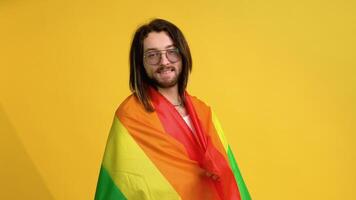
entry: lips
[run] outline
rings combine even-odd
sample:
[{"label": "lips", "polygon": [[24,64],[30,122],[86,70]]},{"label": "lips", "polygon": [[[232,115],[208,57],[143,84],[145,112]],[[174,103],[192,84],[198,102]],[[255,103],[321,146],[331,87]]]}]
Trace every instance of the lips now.
[{"label": "lips", "polygon": [[163,88],[167,88],[175,86],[177,84],[179,73],[178,75],[179,71],[180,70],[173,66],[161,66],[155,70],[151,77],[157,85],[158,87]]},{"label": "lips", "polygon": [[157,75],[156,76],[158,81],[170,81],[176,77],[175,68],[173,67],[163,67],[159,69],[156,72]]},{"label": "lips", "polygon": [[159,68],[157,71],[157,73],[161,74],[165,74],[175,71],[175,68],[171,67],[166,67],[164,68]]}]

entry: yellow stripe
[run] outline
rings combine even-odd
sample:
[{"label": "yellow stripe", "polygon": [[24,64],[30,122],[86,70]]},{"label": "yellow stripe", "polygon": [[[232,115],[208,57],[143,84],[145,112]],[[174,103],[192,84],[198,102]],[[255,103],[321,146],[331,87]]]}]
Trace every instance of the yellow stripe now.
[{"label": "yellow stripe", "polygon": [[131,200],[148,200],[165,199],[176,200],[180,199],[178,194],[143,151],[134,140],[116,116],[115,116],[106,147],[103,162],[103,166],[108,171],[114,182],[120,189],[127,199]]},{"label": "yellow stripe", "polygon": [[221,141],[224,147],[225,151],[226,152],[227,152],[228,146],[228,144],[224,134],[223,130],[219,121],[215,113],[214,112],[213,110],[212,112],[212,118],[214,126],[219,136],[219,138]]}]

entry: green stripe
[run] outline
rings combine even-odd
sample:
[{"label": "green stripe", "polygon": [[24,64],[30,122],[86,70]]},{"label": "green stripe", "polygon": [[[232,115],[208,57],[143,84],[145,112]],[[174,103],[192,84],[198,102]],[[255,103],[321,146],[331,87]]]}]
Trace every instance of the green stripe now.
[{"label": "green stripe", "polygon": [[233,153],[230,148],[230,146],[228,146],[227,154],[228,156],[229,162],[234,174],[236,182],[237,182],[240,194],[242,200],[251,200],[251,198],[247,188],[242,177],[239,169],[235,159]]},{"label": "green stripe", "polygon": [[102,166],[100,171],[99,178],[96,190],[95,199],[96,200],[126,200],[125,196],[122,193],[114,183],[106,169]]},{"label": "green stripe", "polygon": [[219,121],[214,112],[212,110],[212,118],[214,126],[217,132],[227,154],[229,161],[229,163],[234,174],[235,179],[238,186],[241,197],[242,200],[251,200],[251,198],[247,188],[242,177],[239,169],[235,159],[232,151],[229,145],[228,144],[221,126]]}]

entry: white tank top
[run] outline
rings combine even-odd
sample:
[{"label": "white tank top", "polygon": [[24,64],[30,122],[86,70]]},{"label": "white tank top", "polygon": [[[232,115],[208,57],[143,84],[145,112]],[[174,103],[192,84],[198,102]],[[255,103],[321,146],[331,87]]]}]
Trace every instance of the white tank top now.
[{"label": "white tank top", "polygon": [[189,115],[185,115],[187,116],[183,116],[183,118],[186,123],[193,133],[195,133],[195,131],[194,126],[193,126]]}]

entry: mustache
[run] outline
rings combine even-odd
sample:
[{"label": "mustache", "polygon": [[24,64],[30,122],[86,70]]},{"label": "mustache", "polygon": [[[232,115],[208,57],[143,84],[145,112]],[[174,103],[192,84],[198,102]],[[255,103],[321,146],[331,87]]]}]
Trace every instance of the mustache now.
[{"label": "mustache", "polygon": [[159,73],[162,71],[170,70],[173,71],[176,69],[173,67],[162,66],[162,67],[157,68],[156,72]]}]

